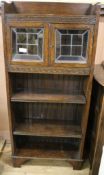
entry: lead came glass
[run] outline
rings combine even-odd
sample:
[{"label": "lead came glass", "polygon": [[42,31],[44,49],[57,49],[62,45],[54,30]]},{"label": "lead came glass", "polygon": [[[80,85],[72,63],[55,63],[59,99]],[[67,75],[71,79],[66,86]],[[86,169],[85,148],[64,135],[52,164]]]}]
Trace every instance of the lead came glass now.
[{"label": "lead came glass", "polygon": [[43,59],[43,46],[44,44],[43,45],[44,40],[43,42],[44,36],[44,29],[42,28],[12,28],[12,55],[13,59],[20,60],[31,60],[42,61]]},{"label": "lead came glass", "polygon": [[55,62],[73,62],[86,63],[87,61],[87,55],[88,39],[88,31],[86,30],[62,30],[56,29],[56,39],[55,46],[56,50],[55,48],[56,55]]}]

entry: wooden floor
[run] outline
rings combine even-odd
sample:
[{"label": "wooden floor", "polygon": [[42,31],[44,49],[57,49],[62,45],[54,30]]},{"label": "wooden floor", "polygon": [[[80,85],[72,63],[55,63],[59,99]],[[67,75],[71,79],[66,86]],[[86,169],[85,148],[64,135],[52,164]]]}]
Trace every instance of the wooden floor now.
[{"label": "wooden floor", "polygon": [[23,165],[22,164],[21,168],[13,168],[12,166],[11,153],[11,145],[7,143],[1,155],[0,156],[0,175],[89,175],[89,166],[88,162],[85,162],[85,163],[82,170],[78,171],[72,169],[72,167],[68,162],[64,161],[51,161],[37,160],[33,160],[29,161]]}]

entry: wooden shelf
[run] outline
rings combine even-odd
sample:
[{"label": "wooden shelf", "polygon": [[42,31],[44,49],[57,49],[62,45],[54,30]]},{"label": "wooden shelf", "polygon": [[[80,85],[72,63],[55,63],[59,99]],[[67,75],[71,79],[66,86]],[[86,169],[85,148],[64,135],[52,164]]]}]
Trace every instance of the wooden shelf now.
[{"label": "wooden shelf", "polygon": [[35,120],[37,121],[32,122],[34,121],[29,122],[28,120],[28,122],[20,123],[15,127],[15,131],[12,133],[15,135],[21,135],[40,136],[57,137],[63,137],[67,138],[65,137],[72,138],[80,138],[82,137],[81,128],[78,126],[74,125],[70,125],[64,122],[56,121],[58,122],[54,121],[46,121],[38,120],[40,121]]},{"label": "wooden shelf", "polygon": [[60,160],[73,160],[73,159],[77,161],[83,161],[80,158],[79,152],[77,150],[73,150],[75,149],[69,151],[59,150],[38,149],[34,148],[35,149],[18,149],[17,153],[16,153],[14,157],[13,155],[14,159],[16,157],[21,158],[36,159],[40,158],[41,159]]},{"label": "wooden shelf", "polygon": [[49,103],[47,102],[56,103],[73,103],[84,104],[86,103],[86,99],[84,95],[68,95],[64,94],[66,95],[60,94],[47,94],[37,93],[33,93],[19,92],[21,93],[16,93],[12,95],[11,100],[13,102],[45,102]]}]

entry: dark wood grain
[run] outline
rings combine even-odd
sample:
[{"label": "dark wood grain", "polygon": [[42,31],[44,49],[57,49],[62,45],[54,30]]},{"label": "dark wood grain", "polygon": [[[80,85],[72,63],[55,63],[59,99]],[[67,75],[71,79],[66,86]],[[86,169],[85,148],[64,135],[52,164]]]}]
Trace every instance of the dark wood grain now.
[{"label": "dark wood grain", "polygon": [[32,102],[34,103],[26,102],[28,103],[13,102],[12,105],[12,110],[14,114],[15,118],[15,123],[13,131],[18,123],[26,123],[30,122],[31,125],[34,119],[38,120],[38,119],[42,121],[42,122],[45,121],[50,120],[51,123],[53,120],[55,124],[55,121],[57,125],[57,122],[63,122],[63,124],[68,123],[69,125],[73,125],[80,126],[82,118],[83,108],[84,108],[82,104],[74,104],[56,103],[40,103]]},{"label": "dark wood grain", "polygon": [[14,72],[14,73],[16,72],[21,73],[19,72],[24,73],[35,73],[50,74],[64,74],[68,75],[66,74],[73,75],[89,75],[93,70],[93,68],[92,67],[88,67],[80,68],[74,66],[73,69],[71,66],[70,68],[68,67],[67,69],[60,67],[62,68],[58,67],[54,68],[55,67],[43,67],[35,66],[37,67],[33,66],[31,66],[25,65],[27,66],[17,65],[8,65],[7,68],[8,72]]},{"label": "dark wood grain", "polygon": [[[104,4],[101,4],[100,7],[101,7],[100,14],[101,16],[104,15]],[[17,13],[16,8],[15,6],[15,10],[14,12],[13,4],[6,4],[6,6],[10,7],[11,5],[11,7],[13,11],[13,12]],[[7,9],[6,7],[5,12],[8,13],[9,13],[9,10],[11,13],[11,9]],[[0,15],[1,13],[1,6],[0,8]],[[92,7],[92,11],[93,13],[93,9]],[[91,9],[90,7],[89,9]]]},{"label": "dark wood grain", "polygon": [[66,151],[54,150],[38,149],[34,149],[30,151],[30,149],[20,149],[20,151],[19,149],[17,153],[14,157],[13,155],[13,158],[19,157],[17,158],[21,158],[36,159],[38,158],[43,159],[49,159],[54,160],[52,159],[57,160],[70,160],[75,159],[73,160],[79,161],[79,156],[78,152],[74,151],[76,150]]},{"label": "dark wood grain", "polygon": [[71,138],[69,137],[76,138],[81,138],[82,136],[81,132],[81,128],[79,126],[75,125],[76,126],[72,125],[71,125],[66,122],[54,121],[50,120],[52,121],[47,120],[43,121],[39,120],[33,120],[33,121],[29,123],[28,121],[28,123],[26,122],[17,124],[13,133],[15,135],[21,135],[40,136],[57,137],[64,137]]},{"label": "dark wood grain", "polygon": [[72,103],[70,102],[74,103],[74,101],[80,103],[82,99],[82,103],[84,103],[86,101],[84,95],[84,91],[86,91],[86,88],[84,88],[85,84],[87,84],[86,81],[87,83],[88,76],[77,76],[69,75],[71,76],[65,75],[56,75],[58,76],[51,74],[20,74],[16,73],[18,74],[10,74],[12,79],[12,95],[11,100],[16,100],[17,97],[17,101],[21,100],[28,101],[34,101],[39,100],[51,102],[52,101],[61,102],[62,99],[62,103],[67,102]]},{"label": "dark wood grain", "polygon": [[89,16],[85,15],[75,16],[70,15],[72,16],[66,15],[68,16],[61,15],[57,16],[59,15],[56,16],[55,14],[47,16],[45,15],[35,15],[35,16],[31,14],[32,15],[28,14],[7,14],[9,15],[5,15],[5,22],[7,22],[9,24],[11,21],[14,22],[16,21],[18,25],[19,23],[18,19],[19,20],[22,22],[23,22],[25,18],[25,22],[35,21],[36,22],[44,22],[51,23],[49,22],[54,23],[65,23],[63,24],[67,23],[76,24],[74,23],[83,24],[87,24],[89,25],[94,24],[96,23],[96,19],[95,15],[87,15]]},{"label": "dark wood grain", "polygon": [[[53,3],[41,2],[42,3],[38,2],[20,2],[16,1],[18,2],[13,2],[9,4],[7,3],[5,3],[5,13],[11,13],[10,9],[14,9],[14,13],[21,13],[42,14],[46,14],[50,15],[54,14],[57,15],[57,14],[61,15],[61,14],[65,15],[69,14],[70,15],[74,14],[75,15],[79,15],[83,14],[86,15],[90,14],[92,9],[93,9],[93,5],[91,4],[85,3],[87,4],[83,3],[80,4],[76,3],[77,4],[72,3],[68,4],[70,3],[57,3],[51,2]],[[77,10],[76,12],[75,6],[76,5]],[[60,9],[59,7],[60,5]],[[58,8],[58,12],[57,10]]]},{"label": "dark wood grain", "polygon": [[[69,140],[68,140],[64,138],[50,138],[47,140],[44,139],[46,138],[40,137],[41,138],[30,136],[15,136],[16,142],[17,150],[15,154],[15,156],[21,156],[29,158],[29,157],[38,158],[38,157],[43,158],[50,158],[51,160],[51,156],[53,158],[59,158],[59,160],[62,156],[64,158],[66,157],[70,159],[71,156],[73,156],[73,158],[77,160],[78,157],[80,156],[78,150],[78,145],[79,139],[70,138]],[[70,155],[66,154],[65,156],[64,151],[67,152],[66,151],[70,152]],[[18,154],[20,150],[22,154]],[[76,154],[74,154],[74,151],[78,153]],[[20,143],[20,138],[22,139]],[[62,152],[61,156],[60,153],[60,152]],[[46,154],[46,157],[43,155]],[[73,139],[73,143],[71,142]],[[64,143],[63,141],[64,139]],[[53,146],[52,144],[53,142]],[[22,152],[23,150],[23,154]],[[64,147],[64,150],[63,149]]]}]

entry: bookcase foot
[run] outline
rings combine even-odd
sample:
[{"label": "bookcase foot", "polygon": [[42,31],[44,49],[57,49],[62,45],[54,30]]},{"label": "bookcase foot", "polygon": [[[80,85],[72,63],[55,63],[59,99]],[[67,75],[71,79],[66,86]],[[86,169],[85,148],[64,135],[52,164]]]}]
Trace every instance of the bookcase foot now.
[{"label": "bookcase foot", "polygon": [[83,161],[73,162],[75,161],[69,163],[71,163],[73,167],[73,170],[81,170],[83,165]]},{"label": "bookcase foot", "polygon": [[73,165],[73,170],[81,170],[83,165],[83,164],[82,160],[81,162],[75,162]]},{"label": "bookcase foot", "polygon": [[13,167],[17,167],[20,168],[22,164],[23,164],[28,160],[24,158],[13,158]]}]

